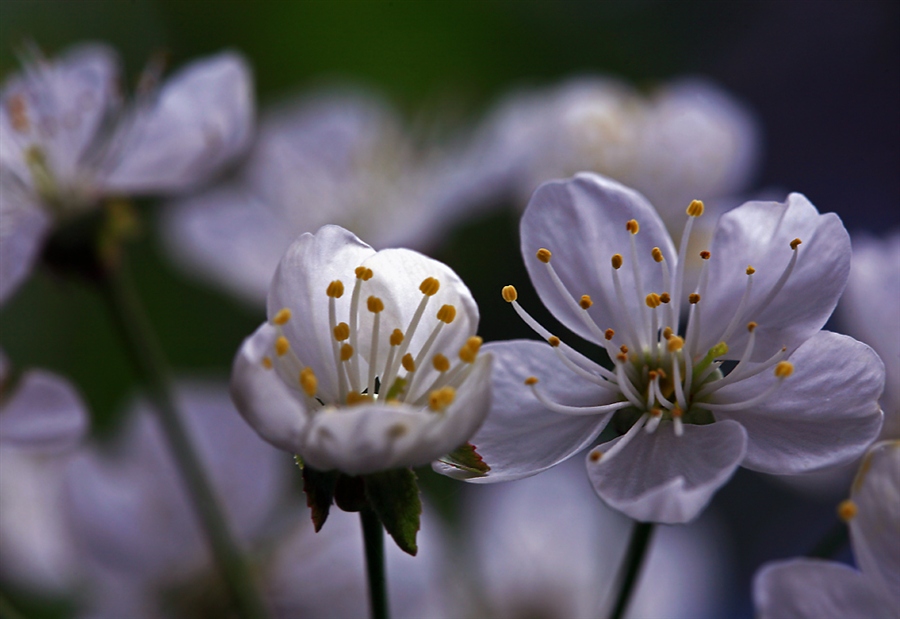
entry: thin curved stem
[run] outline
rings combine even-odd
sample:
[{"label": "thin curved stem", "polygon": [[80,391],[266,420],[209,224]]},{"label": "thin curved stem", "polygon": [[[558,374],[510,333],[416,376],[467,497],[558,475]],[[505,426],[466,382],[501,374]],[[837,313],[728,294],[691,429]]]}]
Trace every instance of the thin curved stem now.
[{"label": "thin curved stem", "polygon": [[101,281],[102,291],[113,320],[136,372],[144,387],[156,413],[201,525],[205,533],[215,561],[229,590],[236,608],[243,619],[262,619],[267,615],[248,568],[233,537],[220,504],[182,422],[174,398],[164,356],[145,314],[123,259],[115,268],[107,269]]},{"label": "thin curved stem", "polygon": [[364,539],[371,614],[371,619],[389,619],[385,562],[384,553],[384,533],[382,524],[373,510],[369,507],[365,507],[360,513]]},{"label": "thin curved stem", "polygon": [[621,619],[624,615],[639,577],[641,568],[649,548],[654,527],[653,523],[635,522],[633,526],[625,556],[620,570],[619,589],[610,619]]}]

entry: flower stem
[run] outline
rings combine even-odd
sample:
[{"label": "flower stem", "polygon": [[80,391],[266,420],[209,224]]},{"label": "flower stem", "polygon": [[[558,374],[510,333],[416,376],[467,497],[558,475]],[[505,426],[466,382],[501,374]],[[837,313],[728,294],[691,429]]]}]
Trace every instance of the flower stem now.
[{"label": "flower stem", "polygon": [[849,531],[847,525],[843,522],[838,522],[835,526],[826,533],[810,551],[806,556],[810,558],[831,559],[849,543]]},{"label": "flower stem", "polygon": [[138,377],[142,381],[156,413],[201,525],[206,535],[212,554],[242,619],[262,619],[267,615],[248,568],[232,535],[218,498],[211,485],[183,424],[175,402],[164,356],[147,319],[123,259],[116,267],[105,270],[101,283],[103,295]]},{"label": "flower stem", "polygon": [[389,619],[384,552],[384,534],[382,524],[373,510],[367,506],[360,511],[364,539],[371,613],[371,619]]},{"label": "flower stem", "polygon": [[621,568],[620,587],[610,619],[621,619],[627,609],[632,594],[638,579],[641,568],[649,547],[654,527],[653,523],[635,522],[633,526],[625,556]]}]

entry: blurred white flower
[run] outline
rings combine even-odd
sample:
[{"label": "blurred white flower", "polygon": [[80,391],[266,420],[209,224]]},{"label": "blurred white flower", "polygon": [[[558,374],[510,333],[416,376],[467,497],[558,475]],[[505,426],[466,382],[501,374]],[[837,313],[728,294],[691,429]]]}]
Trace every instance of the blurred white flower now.
[{"label": "blurred white flower", "polygon": [[0,293],[1,301],[27,276],[46,235],[56,222],[96,207],[102,197],[172,194],[198,186],[245,147],[252,131],[254,109],[251,74],[243,59],[230,51],[192,63],[175,74],[158,90],[147,87],[127,106],[118,90],[119,69],[117,56],[110,48],[95,43],[75,46],[56,59],[47,59],[32,48],[21,73],[7,80],[0,95]]},{"label": "blurred white flower", "polygon": [[426,464],[462,446],[483,421],[489,406],[491,356],[478,354],[481,340],[475,333],[480,315],[468,288],[449,267],[409,249],[374,250],[343,228],[327,225],[314,234],[305,233],[291,245],[278,266],[268,297],[268,321],[244,342],[233,364],[232,394],[239,411],[264,439],[303,458],[304,462],[321,471],[337,470],[354,475]]},{"label": "blurred white flower", "polygon": [[763,566],[755,577],[753,591],[754,602],[761,619],[788,617],[800,619],[859,619],[890,618],[900,616],[900,440],[877,443],[865,457],[851,489],[851,498],[840,505],[839,514],[849,524],[851,544],[858,569],[839,563],[814,559],[796,559],[769,563]]}]

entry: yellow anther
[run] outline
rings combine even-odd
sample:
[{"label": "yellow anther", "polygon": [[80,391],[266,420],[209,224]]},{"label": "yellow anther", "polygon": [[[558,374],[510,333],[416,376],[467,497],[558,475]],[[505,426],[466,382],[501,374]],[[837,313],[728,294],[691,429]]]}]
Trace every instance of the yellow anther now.
[{"label": "yellow anther", "polygon": [[781,361],[775,366],[775,370],[774,372],[776,377],[782,379],[789,377],[793,372],[794,368],[792,363],[787,361]]},{"label": "yellow anther", "polygon": [[662,304],[667,304],[671,301],[671,297],[669,293],[667,292],[663,292],[660,296],[660,300]]},{"label": "yellow anther", "polygon": [[390,336],[389,340],[390,346],[398,346],[402,343],[404,339],[404,335],[400,329],[394,329]]},{"label": "yellow anther", "polygon": [[646,296],[645,301],[646,305],[651,308],[657,308],[661,303],[661,299],[659,295],[655,293],[651,293]]},{"label": "yellow anther", "polygon": [[288,352],[290,348],[290,344],[286,337],[280,335],[275,342],[275,351],[278,356],[283,356]]},{"label": "yellow anther", "polygon": [[611,340],[614,336],[616,332],[612,329],[608,329],[604,332],[604,336],[607,341]]},{"label": "yellow anther", "polygon": [[270,357],[267,356],[262,358],[261,362],[262,366],[266,369],[272,369],[273,365],[272,361]]},{"label": "yellow anther", "polygon": [[340,355],[341,361],[348,361],[352,356],[354,352],[353,348],[350,344],[346,343],[341,346]]},{"label": "yellow anther", "polygon": [[291,310],[287,308],[283,308],[278,311],[271,321],[275,324],[281,326],[287,323],[290,319],[292,315]]},{"label": "yellow anther", "polygon": [[441,412],[447,408],[455,400],[455,389],[450,386],[446,386],[429,393],[429,407],[432,411]]},{"label": "yellow anther", "polygon": [[701,259],[705,260],[709,260],[711,256],[711,252],[705,250],[700,252],[700,255]]},{"label": "yellow anther", "polygon": [[667,326],[668,327],[665,327],[662,334],[664,339],[667,340],[673,336],[674,332],[672,328]]},{"label": "yellow anther", "polygon": [[631,234],[636,235],[639,231],[639,224],[637,220],[631,218],[626,224],[626,228]]},{"label": "yellow anther", "polygon": [[352,405],[361,403],[370,402],[374,400],[373,396],[352,391],[347,394],[346,401],[348,405]]},{"label": "yellow anther", "polygon": [[560,339],[556,336],[550,336],[552,337],[548,338],[548,343],[553,347],[558,347],[561,343]]},{"label": "yellow anther", "polygon": [[652,254],[653,259],[657,262],[662,262],[664,258],[662,253],[659,247],[654,247],[651,252]]},{"label": "yellow anther", "polygon": [[845,522],[848,522],[854,518],[858,512],[858,508],[854,501],[848,499],[841,502],[837,508],[837,512],[840,519]]},{"label": "yellow anther", "polygon": [[387,432],[387,436],[392,439],[399,438],[407,434],[409,429],[406,425],[401,423],[397,423],[389,427]]},{"label": "yellow anther", "polygon": [[648,373],[648,377],[651,382],[655,381],[659,376],[657,372],[654,370],[650,370]]},{"label": "yellow anther", "polygon": [[502,296],[505,301],[510,303],[517,300],[517,291],[515,287],[511,285],[503,286],[502,292]]},{"label": "yellow anther", "polygon": [[350,334],[349,324],[342,322],[334,327],[333,332],[334,336],[337,341],[344,341],[348,339]]},{"label": "yellow anther", "polygon": [[747,325],[748,332],[753,332],[758,325],[756,322],[750,321]]},{"label": "yellow anther", "polygon": [[440,283],[437,279],[432,277],[429,277],[422,281],[419,288],[422,293],[427,296],[431,296],[435,295],[438,291],[440,287]]},{"label": "yellow anther", "polygon": [[671,411],[670,413],[673,418],[681,418],[683,415],[683,410],[677,406],[675,406]]},{"label": "yellow anther", "polygon": [[538,383],[539,382],[537,377],[533,376],[529,376],[529,377],[525,379],[524,384],[528,386],[532,386]]},{"label": "yellow anther", "polygon": [[17,94],[10,97],[7,102],[7,110],[13,129],[18,132],[23,133],[29,130],[30,125],[27,113],[27,106],[24,98],[21,94]]},{"label": "yellow anther", "polygon": [[579,302],[580,307],[585,310],[589,309],[593,304],[593,302],[590,296],[585,294],[581,298]]},{"label": "yellow anther", "polygon": [[658,368],[654,371],[656,371],[658,375],[661,380],[665,380],[667,376],[666,372],[661,368]]},{"label": "yellow anther", "polygon": [[748,276],[754,274],[756,271],[756,269],[750,265],[749,264],[745,272]]},{"label": "yellow anther", "polygon": [[650,414],[653,417],[660,417],[662,414],[662,410],[658,408],[655,408],[651,409]]},{"label": "yellow anther", "polygon": [[474,363],[483,341],[482,337],[476,336],[471,336],[461,348],[459,352],[459,358],[466,363]]},{"label": "yellow anther", "polygon": [[796,250],[798,246],[803,243],[802,242],[800,238],[795,238],[790,242],[790,246],[792,250]]},{"label": "yellow anther", "polygon": [[545,263],[549,263],[551,259],[552,254],[547,248],[541,248],[537,251],[536,256],[541,262]]},{"label": "yellow anther", "polygon": [[600,461],[602,457],[603,453],[600,451],[594,451],[590,453],[589,457],[590,461],[595,463]]},{"label": "yellow anther", "polygon": [[693,217],[698,217],[702,215],[704,211],[704,203],[700,200],[693,200],[689,205],[686,210],[687,215]]},{"label": "yellow anther", "polygon": [[690,304],[697,304],[700,300],[700,295],[696,293],[691,293],[688,298]]},{"label": "yellow anther", "polygon": [[328,297],[333,298],[340,298],[344,292],[344,288],[343,283],[339,280],[334,280],[328,285],[327,292]]},{"label": "yellow anther", "polygon": [[626,354],[629,352],[629,348],[625,345],[624,344],[620,346],[620,351],[622,354]]},{"label": "yellow anther", "polygon": [[433,358],[432,363],[435,370],[442,373],[448,371],[450,368],[450,363],[446,356],[442,354],[438,353]]},{"label": "yellow anther", "polygon": [[384,304],[381,299],[375,296],[370,296],[367,300],[367,308],[370,312],[375,313],[379,313],[384,310]]},{"label": "yellow anther", "polygon": [[667,350],[670,352],[676,352],[683,349],[684,344],[684,340],[681,336],[674,335],[668,338],[667,345]]},{"label": "yellow anther", "polygon": [[623,263],[623,259],[621,255],[617,253],[612,256],[611,261],[612,267],[617,270],[621,267]]},{"label": "yellow anther", "polygon": [[626,353],[620,353],[616,355],[616,359],[620,362],[624,363],[627,362],[628,358]]},{"label": "yellow anther", "polygon": [[453,323],[457,312],[455,306],[447,304],[441,307],[437,313],[437,319],[447,324]]},{"label": "yellow anther", "polygon": [[402,366],[407,372],[411,372],[415,371],[415,362],[411,353],[406,353],[403,357],[401,361]]},{"label": "yellow anther", "polygon": [[355,274],[357,278],[367,282],[373,275],[373,271],[370,269],[363,266],[360,266],[355,269]]},{"label": "yellow anther", "polygon": [[306,394],[310,397],[314,397],[317,391],[318,382],[314,372],[311,367],[306,367],[299,373],[299,383]]}]

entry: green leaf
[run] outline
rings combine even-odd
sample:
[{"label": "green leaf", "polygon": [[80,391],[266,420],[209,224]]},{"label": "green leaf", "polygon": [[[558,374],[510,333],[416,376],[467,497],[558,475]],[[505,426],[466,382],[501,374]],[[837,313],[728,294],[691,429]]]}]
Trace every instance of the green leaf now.
[{"label": "green leaf", "polygon": [[485,475],[491,468],[476,451],[476,447],[470,443],[466,443],[446,456],[440,459],[441,462],[458,470],[462,473],[461,477],[465,478],[480,477]]},{"label": "green leaf", "polygon": [[416,536],[420,526],[420,517],[422,509],[415,473],[411,469],[403,468],[373,474],[365,477],[365,488],[368,501],[387,531],[401,549],[414,557],[417,552]]},{"label": "green leaf", "polygon": [[302,469],[304,489],[307,499],[307,504],[311,511],[311,516],[316,532],[320,531],[328,516],[334,497],[335,488],[339,473],[336,471],[322,472],[308,466],[304,466],[299,456],[295,456],[295,461]]}]

